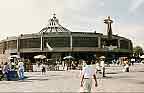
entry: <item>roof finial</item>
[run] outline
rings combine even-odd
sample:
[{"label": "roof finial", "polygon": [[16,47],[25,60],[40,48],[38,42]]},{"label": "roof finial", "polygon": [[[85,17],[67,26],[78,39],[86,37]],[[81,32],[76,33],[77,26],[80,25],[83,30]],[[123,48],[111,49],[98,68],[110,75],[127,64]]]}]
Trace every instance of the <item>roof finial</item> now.
[{"label": "roof finial", "polygon": [[56,14],[54,12],[53,14],[53,18],[56,18]]}]

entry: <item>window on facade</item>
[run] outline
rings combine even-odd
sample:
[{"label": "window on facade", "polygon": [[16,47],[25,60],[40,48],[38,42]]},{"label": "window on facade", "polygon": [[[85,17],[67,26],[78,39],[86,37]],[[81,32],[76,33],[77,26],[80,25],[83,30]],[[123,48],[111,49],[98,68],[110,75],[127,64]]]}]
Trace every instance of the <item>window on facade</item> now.
[{"label": "window on facade", "polygon": [[73,37],[73,47],[98,47],[98,38],[96,37]]},{"label": "window on facade", "polygon": [[124,40],[120,40],[120,48],[125,49],[129,49],[129,41]]},{"label": "window on facade", "polygon": [[21,39],[20,42],[20,48],[40,48],[40,41],[41,43],[40,38],[29,38],[27,39]]},{"label": "window on facade", "polygon": [[52,47],[70,47],[70,37],[45,37],[44,40],[44,46],[46,49],[46,43],[47,43]]}]

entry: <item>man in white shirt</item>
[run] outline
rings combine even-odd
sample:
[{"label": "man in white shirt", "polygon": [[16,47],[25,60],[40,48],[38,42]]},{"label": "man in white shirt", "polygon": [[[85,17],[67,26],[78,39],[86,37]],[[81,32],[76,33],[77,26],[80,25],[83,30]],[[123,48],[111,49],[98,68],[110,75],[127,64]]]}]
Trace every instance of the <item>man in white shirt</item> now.
[{"label": "man in white shirt", "polygon": [[96,73],[94,69],[92,68],[91,61],[86,61],[86,66],[83,68],[82,72],[81,83],[81,87],[85,88],[84,89],[84,92],[91,92],[92,82],[92,76],[94,78],[95,82],[95,87],[97,87],[97,81],[95,73]]},{"label": "man in white shirt", "polygon": [[104,59],[101,59],[100,61],[100,65],[102,70],[102,74],[104,78],[105,76],[105,63]]},{"label": "man in white shirt", "polygon": [[24,78],[24,64],[21,60],[18,64],[18,68],[19,80],[23,80]]}]

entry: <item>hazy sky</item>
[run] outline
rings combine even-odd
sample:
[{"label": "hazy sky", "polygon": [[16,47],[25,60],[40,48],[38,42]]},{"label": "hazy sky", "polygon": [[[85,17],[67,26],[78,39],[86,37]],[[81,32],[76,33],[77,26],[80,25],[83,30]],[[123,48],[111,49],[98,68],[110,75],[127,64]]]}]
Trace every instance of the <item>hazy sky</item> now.
[{"label": "hazy sky", "polygon": [[133,41],[134,45],[139,45],[143,47],[144,48],[144,18],[144,0],[0,0],[0,39],[4,39],[8,36],[12,36],[29,33],[35,33],[39,32],[42,28],[46,26],[48,22],[48,19],[51,18],[53,13],[55,13],[61,24],[62,25],[68,29],[72,31],[81,31],[92,32],[96,30],[97,32],[106,34],[106,26],[103,22],[103,19],[107,16],[111,16],[114,21],[113,25],[113,33],[118,35],[127,37]]}]

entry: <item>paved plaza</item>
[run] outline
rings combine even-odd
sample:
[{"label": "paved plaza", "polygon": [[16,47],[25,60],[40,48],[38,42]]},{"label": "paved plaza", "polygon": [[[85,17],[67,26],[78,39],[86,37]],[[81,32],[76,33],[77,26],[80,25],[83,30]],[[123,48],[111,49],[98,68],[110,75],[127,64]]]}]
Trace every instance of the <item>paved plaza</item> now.
[{"label": "paved plaza", "polygon": [[[41,75],[41,73],[39,72],[27,72],[25,73],[28,78],[23,81],[0,81],[0,92],[79,92],[80,88],[80,71],[78,70],[72,70],[70,71],[49,71],[45,74],[47,75]],[[137,64],[129,69],[131,69],[131,72],[122,72],[122,67],[118,66],[107,67],[106,70],[107,73],[105,78],[101,78],[100,74],[98,77],[98,86],[97,88],[93,87],[92,91],[95,92],[144,92],[144,65],[142,64]]]}]

